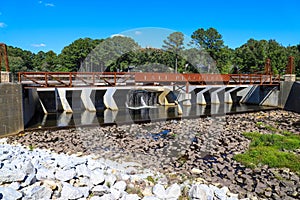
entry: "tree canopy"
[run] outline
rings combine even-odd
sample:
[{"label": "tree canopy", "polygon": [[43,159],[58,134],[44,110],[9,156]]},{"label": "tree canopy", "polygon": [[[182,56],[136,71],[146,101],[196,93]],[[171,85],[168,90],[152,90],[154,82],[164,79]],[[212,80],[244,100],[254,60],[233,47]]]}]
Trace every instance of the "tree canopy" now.
[{"label": "tree canopy", "polygon": [[107,71],[127,71],[130,67],[137,71],[150,71],[173,72],[187,73],[191,72],[208,73],[231,73],[235,72],[244,73],[263,73],[266,60],[271,59],[272,74],[284,74],[287,66],[289,56],[295,57],[295,69],[297,75],[300,76],[300,45],[284,47],[275,40],[257,40],[250,38],[246,43],[235,49],[232,49],[225,45],[221,35],[216,29],[212,28],[205,29],[200,28],[192,33],[191,38],[194,45],[190,46],[184,44],[184,35],[180,32],[172,32],[163,42],[162,49],[150,48],[141,48],[137,42],[130,37],[118,36],[102,39],[79,38],[62,49],[61,53],[57,54],[53,51],[33,53],[29,51],[16,47],[8,46],[7,50],[11,72],[16,76],[17,72],[24,71]]}]

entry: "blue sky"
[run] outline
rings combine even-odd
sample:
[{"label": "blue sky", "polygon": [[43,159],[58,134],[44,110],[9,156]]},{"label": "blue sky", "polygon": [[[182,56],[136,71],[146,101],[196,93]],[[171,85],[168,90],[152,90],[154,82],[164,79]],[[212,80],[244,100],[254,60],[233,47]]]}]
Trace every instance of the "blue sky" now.
[{"label": "blue sky", "polygon": [[114,34],[120,34],[134,35],[140,44],[157,47],[164,38],[173,31],[181,31],[188,37],[199,28],[216,28],[223,37],[225,44],[232,48],[239,47],[251,38],[258,39],[274,39],[284,46],[300,44],[300,1],[296,0],[277,1],[273,0],[253,0],[249,1],[235,0],[212,0],[208,1],[196,0],[173,1],[155,0],[148,1],[94,0],[0,0],[0,42],[19,47],[33,52],[53,50],[57,53],[61,52],[62,48],[78,38],[90,37],[94,39],[107,38]]}]

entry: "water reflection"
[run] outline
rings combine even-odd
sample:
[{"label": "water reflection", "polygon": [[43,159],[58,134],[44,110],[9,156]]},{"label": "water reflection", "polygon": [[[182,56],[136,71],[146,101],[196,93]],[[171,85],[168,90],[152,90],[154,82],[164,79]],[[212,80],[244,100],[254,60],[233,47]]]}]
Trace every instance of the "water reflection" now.
[{"label": "water reflection", "polygon": [[36,113],[32,120],[27,126],[27,128],[48,127],[56,127],[89,125],[98,125],[116,123],[116,124],[129,123],[149,122],[159,120],[179,118],[195,118],[205,116],[222,115],[232,113],[234,113],[272,109],[272,107],[267,107],[254,105],[234,104],[213,104],[209,105],[202,105],[182,106],[183,114],[178,116],[177,110],[177,106],[158,106],[155,108],[135,109],[131,109],[123,108],[117,111],[113,111],[108,109],[102,110],[95,112],[86,111],[82,111],[71,113],[61,112],[45,115],[42,113]]}]

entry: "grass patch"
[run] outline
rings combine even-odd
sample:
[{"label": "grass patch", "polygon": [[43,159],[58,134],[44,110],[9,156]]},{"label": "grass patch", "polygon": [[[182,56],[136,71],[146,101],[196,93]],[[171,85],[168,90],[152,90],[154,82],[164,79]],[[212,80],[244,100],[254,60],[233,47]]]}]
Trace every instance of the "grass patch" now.
[{"label": "grass patch", "polygon": [[261,134],[257,132],[253,132],[251,133],[244,133],[244,136],[249,139],[251,139],[250,147],[248,151],[243,154],[239,154],[234,157],[236,160],[244,164],[245,166],[253,168],[261,164],[265,165],[265,164],[271,167],[280,168],[286,167],[300,174],[300,156],[290,151],[300,148],[300,136],[288,133],[283,134],[285,135],[273,134]]}]

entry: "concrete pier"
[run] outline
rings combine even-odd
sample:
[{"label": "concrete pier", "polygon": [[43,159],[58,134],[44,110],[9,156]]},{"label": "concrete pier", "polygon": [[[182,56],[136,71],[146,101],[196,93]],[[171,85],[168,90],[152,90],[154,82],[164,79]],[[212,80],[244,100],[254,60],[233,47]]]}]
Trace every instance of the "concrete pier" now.
[{"label": "concrete pier", "polygon": [[[22,87],[20,84],[10,83],[0,83],[0,133],[0,137],[7,135],[17,134],[18,133],[24,130],[23,106],[22,97],[23,92],[22,91]],[[27,95],[29,94],[25,94],[23,95]]]}]

